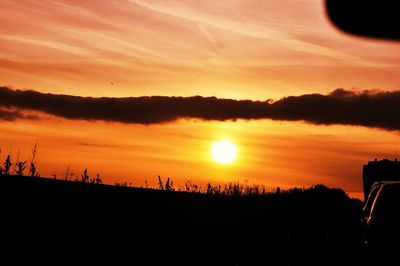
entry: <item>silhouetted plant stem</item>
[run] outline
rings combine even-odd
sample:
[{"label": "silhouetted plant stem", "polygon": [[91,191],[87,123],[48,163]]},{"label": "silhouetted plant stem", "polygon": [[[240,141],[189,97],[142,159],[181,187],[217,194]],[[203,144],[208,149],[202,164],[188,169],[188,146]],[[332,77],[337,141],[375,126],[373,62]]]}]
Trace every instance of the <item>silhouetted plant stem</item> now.
[{"label": "silhouetted plant stem", "polygon": [[10,170],[12,165],[11,158],[12,157],[8,154],[4,163],[4,173],[5,175],[9,175],[10,174]]},{"label": "silhouetted plant stem", "polygon": [[162,180],[160,176],[158,176],[159,186],[160,190],[164,190],[164,188]]},{"label": "silhouetted plant stem", "polygon": [[35,144],[32,150],[32,154],[30,162],[29,172],[29,176],[34,177],[38,177],[39,175],[39,173],[37,173],[37,157],[36,159],[37,153],[37,144]]},{"label": "silhouetted plant stem", "polygon": [[89,177],[87,168],[86,167],[82,175],[81,176],[81,182],[85,183],[89,182]]}]

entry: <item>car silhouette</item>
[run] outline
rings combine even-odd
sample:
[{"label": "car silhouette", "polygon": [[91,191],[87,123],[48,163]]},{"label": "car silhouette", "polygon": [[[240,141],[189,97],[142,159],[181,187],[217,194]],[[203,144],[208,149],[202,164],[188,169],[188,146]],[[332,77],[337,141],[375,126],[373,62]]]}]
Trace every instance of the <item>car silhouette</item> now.
[{"label": "car silhouette", "polygon": [[363,225],[363,235],[362,260],[364,265],[396,265],[398,260],[398,252],[400,248],[400,182],[394,181],[384,181],[380,182],[376,182],[372,187],[364,208],[363,211],[362,221]]},{"label": "car silhouette", "polygon": [[368,196],[365,202],[364,206],[362,210],[361,221],[361,225],[362,223],[364,229],[366,226],[371,214],[371,210],[375,199],[379,191],[383,185],[391,183],[395,183],[398,181],[377,181],[379,182],[374,182],[372,186]]}]

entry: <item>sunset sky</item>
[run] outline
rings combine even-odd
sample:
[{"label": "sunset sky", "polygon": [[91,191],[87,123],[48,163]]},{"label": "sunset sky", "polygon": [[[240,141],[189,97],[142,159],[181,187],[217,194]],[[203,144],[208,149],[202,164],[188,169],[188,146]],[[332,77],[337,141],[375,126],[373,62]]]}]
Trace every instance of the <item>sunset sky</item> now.
[{"label": "sunset sky", "polygon": [[[352,196],[361,196],[361,166],[374,158],[400,158],[400,121],[377,116],[373,121],[366,121],[358,108],[354,118],[347,120],[354,102],[366,95],[381,104],[368,105],[365,112],[375,113],[374,107],[380,106],[384,109],[400,88],[400,43],[349,36],[336,30],[327,19],[322,0],[239,0],[235,1],[161,0],[96,0],[1,0],[0,5],[0,85],[6,92],[0,100],[0,132],[1,162],[10,151],[14,159],[20,149],[20,158],[27,159],[34,143],[38,145],[38,168],[42,176],[62,176],[68,165],[78,175],[87,167],[90,174],[100,173],[106,183],[125,182],[143,186],[145,180],[155,186],[157,175],[172,177],[178,185],[189,179],[198,183],[224,183],[237,181],[274,187],[308,186],[319,183],[342,188]],[[315,104],[321,97],[312,98],[312,105],[287,106],[289,101],[283,100],[267,113],[258,109],[290,96],[299,96],[307,94],[321,94],[327,100],[351,102],[342,116],[331,118],[332,108],[315,118],[324,104]],[[237,146],[237,158],[231,164],[221,164],[212,160],[211,149],[214,141],[226,139]],[[79,96],[68,100],[71,106],[101,104],[103,109],[97,111],[76,107],[74,114],[56,104],[44,107],[57,94]],[[115,111],[113,101],[131,103],[126,97],[167,96],[163,98],[144,98],[143,108],[126,106],[127,115],[123,117]],[[37,91],[41,101],[32,103],[24,94],[17,94],[16,89]],[[232,100],[238,111],[232,113],[230,107],[210,96]],[[148,105],[157,106],[162,101],[159,111],[150,111]],[[170,98],[174,96],[188,97],[198,95],[207,98]],[[303,97],[293,97],[294,101],[304,103]],[[170,110],[177,102],[182,110]],[[100,97],[112,97],[121,99],[96,99]],[[201,106],[201,110],[192,110],[193,106]],[[16,101],[8,103],[15,93]],[[165,118],[162,113],[174,114]],[[196,105],[199,100],[205,105]]]}]

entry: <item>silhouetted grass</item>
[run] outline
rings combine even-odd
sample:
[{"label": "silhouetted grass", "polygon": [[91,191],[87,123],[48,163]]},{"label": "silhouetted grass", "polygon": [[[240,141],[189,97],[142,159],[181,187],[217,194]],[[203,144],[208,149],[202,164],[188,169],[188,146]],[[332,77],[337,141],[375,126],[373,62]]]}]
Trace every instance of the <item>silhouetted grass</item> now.
[{"label": "silhouetted grass", "polygon": [[79,177],[68,170],[62,179],[44,178],[33,175],[9,175],[13,164],[11,156],[5,156],[0,177],[0,210],[4,225],[0,227],[0,234],[6,246],[0,252],[0,265],[198,265],[354,265],[358,244],[358,221],[361,205],[360,201],[349,198],[343,190],[329,188],[323,185],[317,185],[307,188],[280,189],[268,190],[262,186],[233,183],[222,185],[198,185],[188,181],[182,186],[176,186],[171,178],[158,177],[158,188],[149,188],[147,181],[144,189],[125,182],[112,185],[102,184],[100,176],[92,177],[86,168]]}]

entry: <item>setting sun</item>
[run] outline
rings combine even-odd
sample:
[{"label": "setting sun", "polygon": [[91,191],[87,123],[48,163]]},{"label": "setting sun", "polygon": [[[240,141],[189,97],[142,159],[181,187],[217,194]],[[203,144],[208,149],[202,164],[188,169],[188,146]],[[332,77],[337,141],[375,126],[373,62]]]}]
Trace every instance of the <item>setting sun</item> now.
[{"label": "setting sun", "polygon": [[213,143],[212,148],[212,156],[213,160],[219,163],[224,164],[228,164],[232,162],[236,159],[237,152],[237,148],[235,144],[232,143],[227,140],[220,140],[222,141],[217,141]]}]

